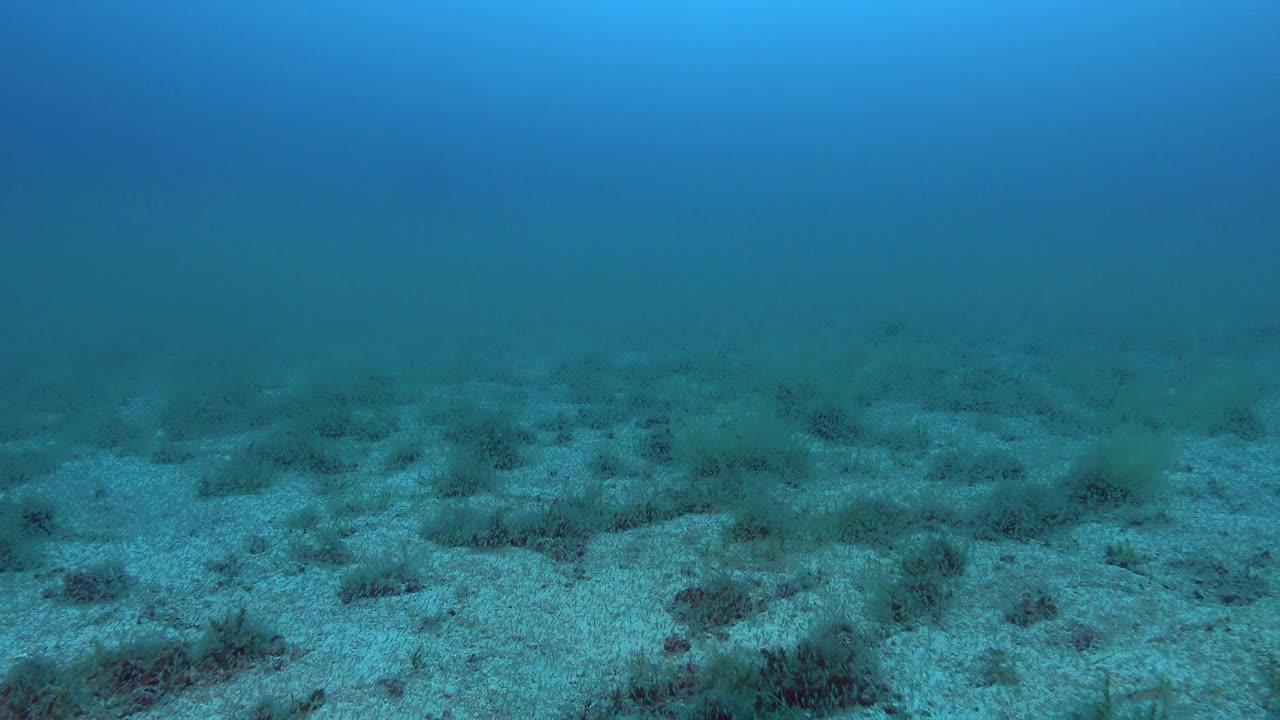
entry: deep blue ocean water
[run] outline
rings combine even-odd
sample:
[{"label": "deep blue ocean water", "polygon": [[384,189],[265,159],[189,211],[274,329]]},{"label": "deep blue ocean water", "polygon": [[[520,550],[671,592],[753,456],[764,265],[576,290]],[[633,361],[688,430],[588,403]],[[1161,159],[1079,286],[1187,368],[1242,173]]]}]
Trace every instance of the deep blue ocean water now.
[{"label": "deep blue ocean water", "polygon": [[[50,324],[109,335],[156,312],[170,325],[197,322],[221,333],[244,329],[239,303],[252,296],[258,319],[276,321],[316,302],[316,312],[381,316],[463,283],[489,297],[523,287],[536,297],[548,283],[577,301],[604,289],[661,296],[690,294],[738,275],[770,275],[786,292],[868,286],[928,303],[977,286],[1011,303],[1030,290],[1049,307],[1082,301],[1106,314],[1151,290],[1165,303],[1257,302],[1267,296],[1276,258],[1280,54],[1274,46],[1280,11],[1274,3],[946,3],[903,8],[884,3],[653,2],[315,3],[305,9],[260,3],[68,2],[4,7],[0,28],[5,301],[48,332]],[[397,335],[398,325],[374,320],[378,330]],[[1077,283],[1102,283],[1081,299]]]}]

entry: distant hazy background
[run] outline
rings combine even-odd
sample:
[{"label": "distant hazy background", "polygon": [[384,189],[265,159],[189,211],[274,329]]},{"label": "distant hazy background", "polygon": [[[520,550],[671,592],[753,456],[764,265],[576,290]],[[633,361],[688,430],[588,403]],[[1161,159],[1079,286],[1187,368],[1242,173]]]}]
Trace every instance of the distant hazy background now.
[{"label": "distant hazy background", "polygon": [[911,317],[952,318],[973,328],[1109,321],[1120,329],[1275,318],[1280,250],[1280,2],[826,2],[672,1],[196,2],[60,0],[4,4],[0,17],[0,279],[6,353],[113,348],[167,350],[281,346],[309,352],[362,347],[439,347],[483,337],[533,338],[592,329],[669,340],[700,325],[791,328]]}]

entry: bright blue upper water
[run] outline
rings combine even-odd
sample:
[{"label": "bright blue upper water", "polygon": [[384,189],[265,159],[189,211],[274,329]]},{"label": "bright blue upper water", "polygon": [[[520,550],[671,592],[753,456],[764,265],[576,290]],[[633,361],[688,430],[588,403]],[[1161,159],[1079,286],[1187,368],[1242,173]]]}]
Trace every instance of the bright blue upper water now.
[{"label": "bright blue upper water", "polygon": [[556,286],[585,284],[584,271],[639,288],[665,276],[669,292],[733,268],[793,274],[794,285],[865,283],[906,288],[917,298],[942,284],[1072,288],[1077,276],[1160,283],[1177,274],[1179,290],[1237,297],[1263,277],[1255,260],[1274,263],[1280,177],[1277,148],[1280,7],[1273,3],[951,3],[905,7],[884,3],[626,2],[309,4],[306,10],[260,3],[69,2],[7,6],[0,26],[4,225],[8,301],[50,306],[31,298],[97,288],[125,304],[116,317],[173,302],[180,287],[191,312],[251,291],[272,308],[310,290],[372,308],[405,303],[393,290],[446,266],[469,272],[482,286],[498,277],[559,276]]}]

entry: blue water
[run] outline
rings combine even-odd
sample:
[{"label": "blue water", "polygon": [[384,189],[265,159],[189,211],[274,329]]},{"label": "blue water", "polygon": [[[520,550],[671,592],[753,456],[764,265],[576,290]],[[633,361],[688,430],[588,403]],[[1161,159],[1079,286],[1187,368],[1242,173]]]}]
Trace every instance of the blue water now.
[{"label": "blue water", "polygon": [[863,281],[871,263],[917,296],[916,279],[993,285],[980,268],[1007,266],[1011,283],[1053,286],[1096,273],[1147,282],[1179,274],[1204,296],[1259,294],[1275,259],[1278,64],[1272,41],[1280,10],[1265,1],[1179,9],[1163,3],[1076,3],[1048,8],[1013,2],[902,10],[875,3],[552,3],[320,5],[303,12],[239,2],[215,4],[66,2],[5,8],[3,98],[5,232],[6,268],[33,267],[5,285],[8,303],[61,304],[71,290],[112,295],[117,315],[155,312],[158,303],[194,311],[260,291],[270,314],[290,312],[288,296],[311,292],[371,309],[406,302],[392,290],[434,272],[469,272],[475,285],[512,272],[511,283],[553,276],[557,286],[590,285],[593,276],[636,288],[670,276],[679,291],[726,270],[797,273],[832,287]]},{"label": "blue water", "polygon": [[[818,532],[814,505],[864,491],[980,507],[987,484],[959,497],[912,484],[955,447],[1008,450],[1027,464],[1027,482],[1051,483],[1107,438],[1166,443],[1167,517],[1139,538],[1173,602],[1200,585],[1174,540],[1199,537],[1207,554],[1220,525],[1189,521],[1208,475],[1241,483],[1236,505],[1265,536],[1278,522],[1274,501],[1246,510],[1247,486],[1275,482],[1280,330],[1280,4],[1273,2],[671,2],[191,2],[62,0],[0,7],[0,502],[0,588],[11,608],[0,633],[0,671],[37,654],[73,667],[97,640],[110,644],[145,630],[180,635],[240,604],[278,625],[273,598],[253,591],[284,571],[198,593],[167,624],[95,634],[92,614],[41,598],[59,574],[106,553],[135,581],[118,603],[132,618],[166,580],[145,552],[167,537],[186,559],[224,554],[217,529],[172,518],[149,535],[94,498],[129,495],[130,477],[149,476],[193,514],[263,512],[263,529],[234,525],[280,549],[297,540],[284,517],[312,502],[365,561],[396,549],[423,563],[469,557],[417,527],[441,506],[405,488],[446,471],[471,412],[499,411],[524,460],[498,473],[478,496],[504,508],[590,489],[608,495],[698,486],[701,447],[766,417],[770,432],[804,444],[815,465],[804,484],[768,463],[745,465],[802,517],[799,545],[783,564],[849,576],[847,547]],[[584,684],[547,690],[558,712],[538,710],[533,689],[439,695],[465,671],[441,659],[440,686],[402,667],[408,695],[471,718],[513,702],[526,717],[553,717],[606,695],[637,653],[662,663],[662,633],[651,627],[624,642],[555,661],[559,678],[589,668]],[[1264,640],[1245,670],[1253,684],[1233,695],[1188,670],[1202,660],[1175,651],[1150,679],[1094,658],[1061,660],[1087,689],[1111,671],[1142,701],[1161,675],[1171,681],[1188,718],[1280,713],[1280,681],[1264,672],[1280,628],[1257,619]],[[1053,638],[992,639],[966,623],[953,642],[1006,647],[1023,662],[1022,680],[1003,701],[957,679],[891,702],[921,717],[1017,717],[1035,695],[1036,657]],[[336,480],[306,463],[272,466],[272,482],[206,494],[199,482],[280,434],[330,444],[345,460]],[[246,714],[254,694],[284,697],[325,684],[333,718],[374,712],[353,698],[375,678],[325,675],[329,654],[264,675],[238,675],[233,713]],[[856,557],[889,564],[909,538],[940,533],[974,543],[975,570],[995,574],[954,593],[959,616],[1001,580],[996,559],[1025,547],[1027,538],[984,536],[980,521],[932,518]],[[1067,568],[1030,574],[1065,592],[1093,573],[1102,537],[1131,539],[1132,519],[1092,507],[1046,529]],[[733,494],[654,523],[714,544],[743,498]],[[617,549],[577,559],[624,596],[646,585]],[[207,675],[147,711],[157,716],[210,717]],[[22,502],[49,502],[67,519],[34,547]],[[832,434],[808,421],[835,407],[877,431]],[[64,675],[118,715],[127,706],[70,668]],[[675,458],[645,455],[655,427],[672,426]],[[0,718],[23,717],[12,676],[0,689]],[[738,567],[728,551],[710,564],[771,578],[769,561]],[[343,570],[308,570],[328,601]],[[621,480],[591,475],[603,453],[622,462]],[[374,494],[402,511],[339,509]],[[750,638],[722,646],[694,638],[694,654],[753,647]],[[815,590],[822,606],[860,594],[843,586]],[[660,617],[680,581],[668,578],[651,610]],[[414,716],[379,692],[378,717]],[[815,407],[782,411],[783,387]],[[411,445],[419,454],[393,471],[386,458]],[[1112,655],[1145,646],[1116,632]],[[896,626],[882,638],[921,638],[919,628]],[[181,585],[210,588],[197,566]],[[67,630],[53,639],[34,630],[54,621]],[[1222,527],[1245,522],[1223,507]],[[1084,701],[1072,693],[1047,714]],[[1209,653],[1226,664],[1239,647]],[[586,602],[566,595],[556,613]]]}]

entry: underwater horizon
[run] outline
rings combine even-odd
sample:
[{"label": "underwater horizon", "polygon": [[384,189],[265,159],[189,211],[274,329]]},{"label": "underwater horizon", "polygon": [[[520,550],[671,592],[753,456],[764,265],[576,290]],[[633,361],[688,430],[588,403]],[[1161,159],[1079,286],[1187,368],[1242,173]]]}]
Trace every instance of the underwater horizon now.
[{"label": "underwater horizon", "polygon": [[1030,3],[698,2],[193,2],[59,0],[0,9],[0,476],[0,718],[614,717],[1269,718],[1280,716],[1280,547],[1280,3]]}]

